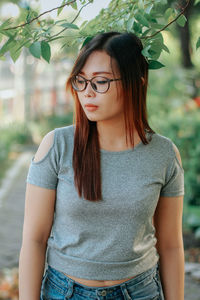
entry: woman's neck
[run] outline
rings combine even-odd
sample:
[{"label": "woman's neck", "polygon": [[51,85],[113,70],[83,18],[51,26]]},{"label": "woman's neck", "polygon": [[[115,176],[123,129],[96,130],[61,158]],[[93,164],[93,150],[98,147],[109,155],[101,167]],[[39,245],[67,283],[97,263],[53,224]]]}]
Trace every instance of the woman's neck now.
[{"label": "woman's neck", "polygon": [[[105,150],[112,151],[121,151],[132,148],[133,147],[130,141],[128,135],[128,144],[126,144],[126,135],[125,124],[121,122],[115,122],[115,124],[114,124],[108,120],[109,121],[105,121],[97,122],[97,127],[99,138],[100,148]],[[141,140],[136,130],[134,130],[134,145],[138,144]]]}]

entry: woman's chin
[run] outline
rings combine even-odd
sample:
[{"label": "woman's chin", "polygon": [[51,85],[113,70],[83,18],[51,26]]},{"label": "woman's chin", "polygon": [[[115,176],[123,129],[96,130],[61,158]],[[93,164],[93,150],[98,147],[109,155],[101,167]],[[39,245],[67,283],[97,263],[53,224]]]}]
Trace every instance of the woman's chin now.
[{"label": "woman's chin", "polygon": [[87,119],[91,121],[100,121],[98,120],[101,119],[96,116],[90,114],[86,114]]}]

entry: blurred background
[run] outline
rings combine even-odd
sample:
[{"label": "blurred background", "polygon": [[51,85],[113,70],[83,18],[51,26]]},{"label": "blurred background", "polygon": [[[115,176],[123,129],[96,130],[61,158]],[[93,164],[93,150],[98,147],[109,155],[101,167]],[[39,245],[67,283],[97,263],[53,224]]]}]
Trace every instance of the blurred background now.
[{"label": "blurred background", "polygon": [[[73,99],[65,91],[65,84],[78,50],[77,46],[60,49],[60,45],[57,41],[52,48],[52,58],[50,64],[43,60],[35,59],[25,48],[19,59],[14,63],[8,54],[5,61],[0,61],[0,194],[0,299],[18,299],[17,286],[17,271],[19,254],[22,238],[22,232],[24,208],[25,182],[28,168],[30,161],[43,137],[46,133],[55,128],[72,124],[73,120]],[[160,60],[165,66],[165,68],[149,71],[148,110],[150,125],[156,132],[168,137],[176,144],[180,152],[185,173],[185,189],[183,223],[183,233],[186,262],[200,264],[200,49],[196,50],[194,46],[200,32],[200,7],[190,5],[186,12],[188,21],[183,28],[173,23],[168,31],[163,32],[163,36],[170,53],[162,52]],[[6,1],[0,0],[0,22],[11,16],[18,16],[18,7],[14,4],[18,1]],[[100,10],[108,5],[110,0],[96,1],[79,16],[80,21],[91,19],[98,14]],[[200,267],[198,275],[194,276],[195,280],[190,281],[187,286],[186,299],[200,299]],[[60,1],[40,0],[41,11],[47,10],[60,5]],[[66,14],[74,14],[73,9]],[[65,11],[61,17],[65,16]],[[191,293],[187,291],[191,288]],[[35,1],[31,1],[33,5]]]}]

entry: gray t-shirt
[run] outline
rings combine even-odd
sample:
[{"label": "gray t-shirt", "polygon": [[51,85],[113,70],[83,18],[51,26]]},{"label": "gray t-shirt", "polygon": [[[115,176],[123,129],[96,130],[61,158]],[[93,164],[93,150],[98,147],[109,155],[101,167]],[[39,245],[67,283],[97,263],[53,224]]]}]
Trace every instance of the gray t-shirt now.
[{"label": "gray t-shirt", "polygon": [[36,163],[32,159],[27,178],[27,182],[48,189],[56,189],[56,199],[54,220],[50,236],[48,240],[47,263],[54,268],[69,275],[92,280],[118,280],[137,275],[147,270],[155,265],[159,259],[155,244],[156,244],[155,229],[152,223],[152,218],[160,196],[172,197],[184,195],[184,171],[177,158],[173,146],[173,142],[168,138],[158,134],[145,133],[150,142],[147,146],[141,142],[132,149],[116,152],[101,150],[102,201],[92,202],[79,197],[74,185],[72,162],[74,130],[74,125],[64,127],[54,129],[54,143],[43,159]]}]

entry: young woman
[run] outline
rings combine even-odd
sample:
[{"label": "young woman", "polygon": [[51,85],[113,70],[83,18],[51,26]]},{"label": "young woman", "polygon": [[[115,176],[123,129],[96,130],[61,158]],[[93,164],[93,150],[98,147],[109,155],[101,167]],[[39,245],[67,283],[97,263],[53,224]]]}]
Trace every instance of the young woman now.
[{"label": "young woman", "polygon": [[[153,299],[184,300],[184,255],[182,235],[182,217],[184,186],[184,174],[178,149],[170,139],[154,132],[148,124],[146,106],[146,97],[148,81],[148,63],[141,53],[142,47],[141,41],[134,34],[128,33],[108,32],[96,36],[83,47],[75,63],[67,83],[75,99],[75,124],[61,128],[57,128],[46,135],[40,145],[30,165],[27,181],[23,238],[19,266],[19,286],[20,300],[59,299],[122,299],[149,300]],[[45,257],[47,263],[45,272]]]}]

